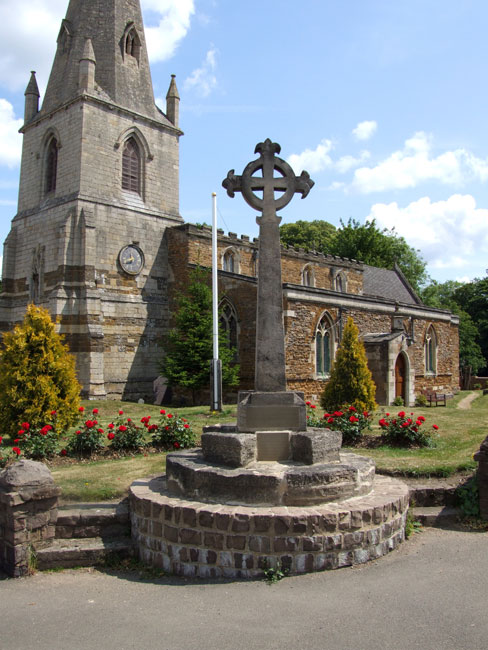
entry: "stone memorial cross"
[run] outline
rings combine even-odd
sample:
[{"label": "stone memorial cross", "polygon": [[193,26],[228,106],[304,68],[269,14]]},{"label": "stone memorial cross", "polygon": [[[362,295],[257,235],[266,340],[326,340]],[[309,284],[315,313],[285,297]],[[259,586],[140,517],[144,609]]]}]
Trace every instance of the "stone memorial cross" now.
[{"label": "stone memorial cross", "polygon": [[228,194],[232,199],[236,192],[241,192],[244,199],[253,208],[263,213],[258,219],[259,235],[258,296],[257,302],[256,337],[255,390],[265,392],[286,391],[282,285],[281,272],[281,255],[279,227],[282,218],[277,215],[277,211],[285,207],[297,192],[305,198],[315,183],[304,170],[298,178],[288,163],[277,157],[281,150],[280,145],[268,139],[263,143],[259,143],[255,149],[255,153],[259,153],[260,157],[246,166],[241,177],[236,175],[232,169],[222,183]]}]

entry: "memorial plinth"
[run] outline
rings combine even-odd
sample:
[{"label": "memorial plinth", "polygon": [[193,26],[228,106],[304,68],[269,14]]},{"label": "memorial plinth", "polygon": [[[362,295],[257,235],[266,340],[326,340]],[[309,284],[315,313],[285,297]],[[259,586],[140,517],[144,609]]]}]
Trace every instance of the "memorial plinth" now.
[{"label": "memorial plinth", "polygon": [[307,428],[304,394],[286,390],[282,283],[278,209],[284,208],[298,191],[304,199],[314,184],[306,171],[297,177],[289,165],[277,156],[281,147],[267,139],[255,148],[260,157],[246,166],[241,177],[230,170],[223,184],[231,198],[239,191],[251,207],[263,214],[256,219],[260,227],[256,337],[255,390],[239,392],[236,423],[204,427],[201,449],[167,454],[165,477],[133,483],[130,492],[133,514],[132,531],[142,559],[148,563],[179,575],[207,577],[258,577],[265,569],[279,566],[293,573],[329,569],[368,561],[392,550],[403,540],[409,489],[399,481],[375,477],[375,466],[373,460],[351,453],[341,452],[342,436],[337,430]]}]

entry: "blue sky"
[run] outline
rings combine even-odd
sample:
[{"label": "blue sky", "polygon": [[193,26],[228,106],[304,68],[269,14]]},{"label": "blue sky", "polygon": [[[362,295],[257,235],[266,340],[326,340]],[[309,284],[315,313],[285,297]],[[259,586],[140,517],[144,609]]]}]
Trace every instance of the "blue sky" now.
[{"label": "blue sky", "polygon": [[[488,85],[486,81],[488,5],[485,0],[303,0],[299,3],[289,0],[142,0],[155,94],[162,106],[172,72],[176,75],[181,98],[180,124],[186,135],[181,139],[181,215],[189,222],[211,221],[211,192],[218,192],[219,225],[228,231],[257,236],[256,216],[239,195],[230,200],[220,185],[231,167],[239,174],[253,157],[254,145],[268,137],[282,145],[282,155],[298,173],[305,168],[317,183],[304,202],[298,196],[282,213],[284,223],[301,219],[324,219],[336,225],[351,217],[363,222],[374,217],[379,225],[395,229],[427,259],[430,276],[438,280],[482,278],[488,265]],[[69,0],[0,0],[3,29],[0,69],[0,237],[4,241],[16,210],[21,136],[16,133],[22,122],[24,93],[30,70],[35,69],[42,93],[47,82],[61,19],[65,14]]]}]

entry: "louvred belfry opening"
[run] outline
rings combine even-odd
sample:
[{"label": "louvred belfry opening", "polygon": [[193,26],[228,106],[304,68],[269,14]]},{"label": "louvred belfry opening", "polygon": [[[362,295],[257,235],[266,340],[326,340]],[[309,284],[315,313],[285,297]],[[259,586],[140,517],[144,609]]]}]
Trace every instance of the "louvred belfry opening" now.
[{"label": "louvred belfry opening", "polygon": [[133,138],[130,138],[125,145],[122,157],[122,189],[140,194],[140,156],[139,149]]}]

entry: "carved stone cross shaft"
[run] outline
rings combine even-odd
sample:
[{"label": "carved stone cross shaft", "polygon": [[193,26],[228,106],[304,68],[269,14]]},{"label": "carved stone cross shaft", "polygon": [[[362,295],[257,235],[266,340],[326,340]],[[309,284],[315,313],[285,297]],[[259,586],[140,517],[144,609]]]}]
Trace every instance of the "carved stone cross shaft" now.
[{"label": "carved stone cross shaft", "polygon": [[268,139],[263,143],[259,143],[255,149],[255,153],[259,153],[260,157],[246,166],[242,175],[237,177],[232,169],[222,183],[228,195],[233,198],[236,192],[241,192],[246,202],[253,208],[263,213],[257,219],[259,234],[258,296],[257,302],[255,386],[255,391],[270,392],[285,391],[286,387],[282,284],[281,271],[281,254],[279,228],[281,217],[277,216],[277,211],[285,207],[297,192],[305,198],[314,184],[307,172],[303,171],[301,176],[297,177],[288,163],[276,156],[281,150],[280,145]]}]

